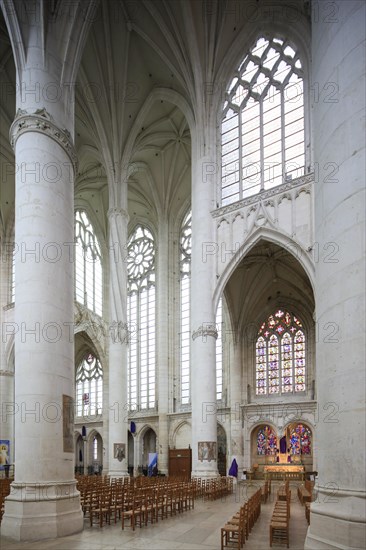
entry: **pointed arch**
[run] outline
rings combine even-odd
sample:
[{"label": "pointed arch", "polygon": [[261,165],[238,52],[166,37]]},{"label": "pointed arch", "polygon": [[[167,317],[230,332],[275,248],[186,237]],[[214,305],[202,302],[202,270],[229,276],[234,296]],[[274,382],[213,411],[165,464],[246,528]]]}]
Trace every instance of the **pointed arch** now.
[{"label": "pointed arch", "polygon": [[297,260],[304,270],[310,282],[313,292],[315,292],[315,266],[308,252],[297,242],[293,239],[277,231],[264,227],[259,227],[244,241],[229,260],[220,276],[219,280],[214,293],[214,307],[216,308],[220,296],[230,278],[240,263],[250,250],[260,243],[260,241],[268,241],[282,247]]}]

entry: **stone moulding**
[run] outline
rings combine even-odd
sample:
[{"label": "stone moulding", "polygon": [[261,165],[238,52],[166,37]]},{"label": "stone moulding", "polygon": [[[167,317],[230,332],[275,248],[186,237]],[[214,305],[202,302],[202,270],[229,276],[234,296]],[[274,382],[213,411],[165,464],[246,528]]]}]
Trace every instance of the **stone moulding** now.
[{"label": "stone moulding", "polygon": [[[309,186],[314,182],[314,174],[312,173],[300,177],[289,182],[286,182],[276,187],[267,190],[263,190],[257,194],[219,208],[211,212],[212,218],[219,218],[224,215],[241,209],[243,207],[262,202],[263,200],[268,199],[296,189],[298,194],[303,191],[310,192]],[[289,196],[291,200],[291,195],[289,195]]]},{"label": "stone moulding", "polygon": [[10,128],[9,137],[12,148],[15,149],[15,145],[18,138],[23,134],[27,132],[38,132],[46,135],[58,143],[62,147],[69,157],[74,169],[75,174],[77,171],[77,164],[78,164],[76,151],[70,133],[67,129],[61,129],[56,125],[52,116],[44,108],[36,110],[34,113],[30,113],[25,110],[18,109],[14,120]]},{"label": "stone moulding", "polygon": [[200,326],[197,330],[192,333],[192,340],[194,340],[199,337],[206,338],[204,337],[210,336],[215,338],[216,340],[218,337],[218,332],[215,324],[213,323],[211,324],[207,324],[203,326]]}]

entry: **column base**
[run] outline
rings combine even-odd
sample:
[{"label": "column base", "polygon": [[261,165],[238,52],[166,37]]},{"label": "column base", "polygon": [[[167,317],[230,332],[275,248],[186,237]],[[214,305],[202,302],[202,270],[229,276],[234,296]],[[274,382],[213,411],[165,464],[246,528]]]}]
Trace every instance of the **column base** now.
[{"label": "column base", "polygon": [[336,491],[330,494],[329,490],[320,492],[320,498],[328,493],[327,499],[322,502],[315,502],[311,504],[310,525],[308,529],[304,547],[305,550],[335,549],[340,550],[355,550],[366,548],[365,495],[360,492],[352,492],[353,496],[345,496]]},{"label": "column base", "polygon": [[111,478],[124,478],[128,477],[129,479],[130,475],[129,472],[126,470],[109,470],[108,475]]},{"label": "column base", "polygon": [[198,470],[192,470],[191,475],[192,478],[215,479],[214,478],[220,477],[219,476],[218,470],[200,470],[196,469]]},{"label": "column base", "polygon": [[76,485],[75,482],[57,484],[53,483],[40,483],[36,484],[12,482],[10,495],[5,500],[5,510],[1,526],[2,536],[19,541],[33,541],[51,538],[57,538],[77,533],[83,530],[84,519],[80,503],[79,493],[76,489]]}]

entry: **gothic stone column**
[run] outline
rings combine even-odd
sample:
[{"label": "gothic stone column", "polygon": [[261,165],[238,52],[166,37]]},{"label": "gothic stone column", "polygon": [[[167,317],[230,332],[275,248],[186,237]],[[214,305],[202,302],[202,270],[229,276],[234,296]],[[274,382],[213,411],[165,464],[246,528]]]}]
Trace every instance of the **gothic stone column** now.
[{"label": "gothic stone column", "polygon": [[34,111],[19,110],[11,128],[11,141],[15,151],[16,169],[16,213],[15,238],[19,251],[16,256],[15,359],[15,405],[18,410],[15,420],[15,478],[10,495],[6,500],[2,529],[3,535],[22,540],[29,540],[62,536],[80,531],[83,527],[83,518],[74,476],[74,440],[73,425],[74,403],[74,366],[73,321],[74,269],[73,254],[74,232],[73,208],[75,152],[69,132],[59,127],[45,108]]},{"label": "gothic stone column", "polygon": [[[218,475],[217,464],[217,416],[216,393],[216,340],[218,335],[215,320],[213,296],[216,281],[214,256],[207,254],[207,249],[215,240],[214,224],[211,215],[215,202],[215,179],[213,175],[215,164],[214,154],[209,154],[210,148],[208,143],[204,145],[204,132],[197,131],[192,137],[192,245],[191,268],[191,330],[192,334],[191,351],[191,391],[192,413],[192,475],[198,477],[214,477]],[[215,133],[212,128],[211,139],[213,146]]]},{"label": "gothic stone column", "polygon": [[128,476],[128,412],[129,406],[127,398],[127,354],[128,338],[127,315],[127,235],[128,215],[125,210],[118,208],[111,208],[108,213],[109,221],[110,286],[110,301],[109,305],[110,313],[109,342],[109,433],[108,437],[109,453],[109,476],[118,477]]},{"label": "gothic stone column", "polygon": [[[315,186],[315,239],[321,253],[316,264],[316,314],[319,332],[316,354],[317,392],[320,416],[316,430],[318,479],[316,487],[318,498],[311,506],[310,525],[305,543],[306,549],[339,548],[346,549],[366,548],[365,512],[366,507],[365,480],[365,314],[365,135],[364,126],[365,104],[365,2],[356,0],[334,2],[336,12],[330,23],[322,16],[313,18],[313,75],[314,91],[320,90],[322,94],[314,96],[314,147],[315,161],[319,169],[319,181]],[[331,103],[325,92],[331,87],[334,92]],[[333,177],[329,177],[330,166],[334,172]]]},{"label": "gothic stone column", "polygon": [[159,253],[158,258],[157,281],[157,325],[159,329],[157,332],[157,360],[158,370],[157,374],[158,386],[157,390],[158,400],[159,425],[158,434],[158,468],[160,473],[168,474],[168,422],[169,386],[169,367],[168,363],[169,355],[168,349],[169,335],[168,299],[169,291],[169,269],[167,269],[168,261],[169,257],[168,252],[168,223],[166,219],[161,219],[159,224],[158,247]]}]

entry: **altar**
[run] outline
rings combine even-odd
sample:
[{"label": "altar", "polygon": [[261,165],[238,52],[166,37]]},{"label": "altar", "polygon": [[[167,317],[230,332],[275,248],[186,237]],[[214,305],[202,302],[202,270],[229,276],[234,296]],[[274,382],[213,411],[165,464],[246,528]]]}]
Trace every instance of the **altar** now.
[{"label": "altar", "polygon": [[305,470],[304,466],[300,465],[288,464],[278,464],[272,465],[264,466],[263,470],[265,479],[280,480],[304,480],[305,474]]},{"label": "altar", "polygon": [[304,472],[304,466],[300,465],[288,464],[275,464],[277,465],[272,465],[264,466],[264,472]]}]

